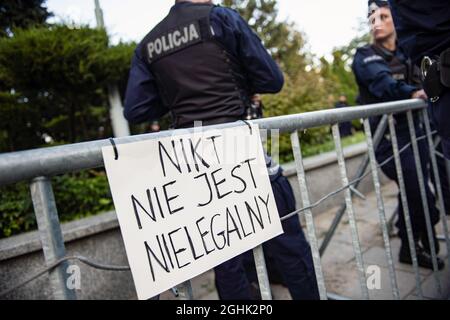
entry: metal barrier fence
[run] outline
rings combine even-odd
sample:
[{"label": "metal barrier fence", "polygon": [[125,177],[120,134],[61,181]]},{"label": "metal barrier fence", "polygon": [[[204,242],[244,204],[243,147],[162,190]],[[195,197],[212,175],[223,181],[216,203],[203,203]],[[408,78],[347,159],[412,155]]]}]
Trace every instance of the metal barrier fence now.
[{"label": "metal barrier fence", "polygon": [[[393,158],[395,163],[413,266],[416,278],[416,289],[418,297],[423,298],[418,262],[414,243],[400,158],[400,154],[412,145],[424,210],[432,258],[434,276],[438,290],[442,295],[442,289],[438,271],[436,250],[425,189],[425,181],[422,173],[417,140],[426,139],[430,150],[432,172],[435,178],[438,206],[443,224],[449,264],[450,266],[450,243],[443,198],[436,157],[442,155],[435,151],[425,102],[421,100],[405,100],[393,102],[337,109],[332,109],[249,121],[266,130],[276,129],[290,134],[303,207],[285,216],[282,220],[295,215],[303,214],[306,222],[306,234],[310,244],[319,293],[322,300],[344,298],[327,292],[322,270],[321,257],[332,237],[340,220],[346,211],[349,220],[353,247],[357,267],[362,298],[369,299],[362,253],[352,201],[352,194],[360,194],[357,190],[359,182],[368,175],[372,175],[376,195],[379,218],[388,266],[393,298],[400,299],[399,291],[389,237],[388,225],[381,193],[378,169]],[[84,257],[78,256],[66,256],[64,244],[50,178],[54,175],[94,168],[103,166],[101,147],[110,145],[110,140],[95,141],[10,153],[0,155],[0,186],[30,180],[30,189],[45,259],[47,267],[14,287],[0,293],[0,297],[48,272],[53,294],[55,299],[76,299],[74,291],[66,287],[67,274],[65,272],[68,260],[76,259],[93,267],[106,270],[129,270],[129,266],[111,266],[95,263]],[[324,125],[332,125],[332,133],[339,166],[342,187],[311,204],[306,180],[298,131]],[[337,123],[362,118],[368,149],[368,155],[358,170],[355,178],[349,182]],[[312,209],[330,197],[342,191],[345,193],[345,202],[340,208],[320,248],[318,242],[312,213]],[[262,246],[253,250],[262,300],[272,299]],[[406,112],[411,139],[410,143],[399,150],[395,129],[393,114]],[[388,126],[393,148],[393,157],[378,165],[375,158],[375,148]],[[173,130],[163,132],[124,137],[115,139],[116,145],[173,135]],[[416,110],[420,110],[426,133],[423,137],[417,137],[411,112]],[[181,299],[193,299],[190,280],[171,290]],[[377,130],[372,138],[368,117],[384,115]],[[237,122],[205,127],[202,130],[228,128],[242,124]],[[179,134],[193,132],[194,128],[176,130]],[[366,168],[370,163],[370,170],[365,174]]]}]

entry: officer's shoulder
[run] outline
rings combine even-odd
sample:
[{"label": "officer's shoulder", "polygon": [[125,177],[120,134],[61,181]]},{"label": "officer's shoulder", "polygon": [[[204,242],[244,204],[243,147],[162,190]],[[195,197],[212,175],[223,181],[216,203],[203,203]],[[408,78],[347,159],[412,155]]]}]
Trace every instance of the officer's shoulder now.
[{"label": "officer's shoulder", "polygon": [[216,4],[218,5],[214,5],[213,9],[212,9],[214,13],[220,16],[224,17],[228,17],[233,18],[240,17],[239,13],[234,9],[228,7],[224,7],[220,5]]},{"label": "officer's shoulder", "polygon": [[367,44],[357,47],[356,51],[355,56],[365,56],[373,54],[375,54],[375,53],[371,45],[370,44]]}]

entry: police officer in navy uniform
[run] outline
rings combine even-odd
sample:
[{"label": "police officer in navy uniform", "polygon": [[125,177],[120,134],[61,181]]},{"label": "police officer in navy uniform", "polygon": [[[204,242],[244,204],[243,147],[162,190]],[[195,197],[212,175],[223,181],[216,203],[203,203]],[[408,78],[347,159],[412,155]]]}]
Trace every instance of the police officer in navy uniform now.
[{"label": "police officer in navy uniform", "polygon": [[[450,7],[448,0],[430,0],[424,1],[416,0],[390,1],[390,3],[399,41],[399,45],[411,58],[415,64],[421,68],[425,91],[430,99],[432,121],[442,141],[438,147],[447,159],[450,159],[450,125],[448,125],[450,118]],[[444,195],[444,205],[446,209],[446,215],[450,214],[450,189],[443,159],[437,158],[441,183]]]},{"label": "police officer in navy uniform", "polygon": [[[419,72],[401,50],[397,47],[395,30],[389,6],[387,1],[369,0],[369,22],[374,43],[357,49],[352,66],[359,89],[359,99],[362,104],[367,104],[414,98],[426,99],[426,95],[420,87]],[[424,210],[421,198],[412,147],[410,145],[401,155],[401,161],[408,203],[419,266],[432,269],[432,262],[426,229]],[[401,240],[401,246],[399,257],[400,262],[412,264],[401,199],[399,193],[398,218],[396,225],[399,230],[399,236]],[[402,113],[394,115],[397,137],[400,149],[411,142],[410,138],[406,114]],[[389,132],[386,132],[376,150],[376,156],[379,163],[385,162],[393,153]],[[429,157],[427,142],[423,139],[418,141],[423,174],[425,181],[429,180],[428,169]],[[435,204],[435,198],[426,182],[426,191],[431,219],[434,226],[438,222],[439,217]],[[382,170],[389,178],[398,182],[394,160],[392,159],[383,166]],[[425,135],[416,111],[414,119],[417,137]],[[381,117],[370,117],[370,122],[373,132],[376,128]],[[438,258],[438,266],[441,270],[444,266],[443,259]]]},{"label": "police officer in navy uniform", "polygon": [[[283,75],[256,35],[238,13],[230,9],[213,5],[211,1],[203,0],[181,1],[177,0],[167,16],[138,44],[133,57],[126,94],[124,115],[131,122],[137,123],[154,120],[169,112],[172,116],[174,128],[192,127],[195,121],[202,121],[204,125],[209,125],[235,121],[245,118],[246,110],[251,105],[251,97],[256,93],[275,93],[280,91],[283,85]],[[297,216],[282,222],[284,233],[264,244],[264,249],[272,252],[293,299],[318,299],[318,291],[312,261],[311,252],[300,225]],[[215,267],[216,284],[220,299],[253,299],[252,291],[242,263],[243,254]],[[281,217],[295,209],[295,201],[291,186],[281,172],[280,166],[267,157],[267,165],[277,207]]]}]

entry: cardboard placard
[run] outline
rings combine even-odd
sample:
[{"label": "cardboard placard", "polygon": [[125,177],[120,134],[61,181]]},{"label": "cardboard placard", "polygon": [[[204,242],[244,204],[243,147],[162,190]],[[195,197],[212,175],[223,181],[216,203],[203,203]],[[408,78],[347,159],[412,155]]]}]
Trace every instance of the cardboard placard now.
[{"label": "cardboard placard", "polygon": [[102,147],[104,161],[128,259],[139,299],[148,299],[204,272],[282,233],[282,229],[268,175],[258,127],[252,124],[252,131],[245,125],[228,129],[203,131],[138,142],[117,145],[119,158],[115,160],[113,146]]}]

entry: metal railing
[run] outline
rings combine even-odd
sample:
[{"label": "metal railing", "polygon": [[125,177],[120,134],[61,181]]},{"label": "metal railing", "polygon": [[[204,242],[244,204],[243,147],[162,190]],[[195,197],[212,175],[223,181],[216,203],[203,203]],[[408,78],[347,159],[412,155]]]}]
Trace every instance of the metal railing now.
[{"label": "metal railing", "polygon": [[[332,237],[340,220],[346,211],[348,216],[362,297],[364,299],[369,299],[362,253],[352,201],[353,194],[358,194],[357,188],[360,181],[368,175],[372,175],[384,245],[388,266],[393,298],[398,300],[400,297],[389,237],[388,227],[380,185],[378,169],[393,158],[395,162],[412,260],[416,278],[416,290],[419,297],[423,297],[418,263],[414,243],[400,158],[400,153],[411,145],[414,154],[421,195],[425,210],[425,217],[432,257],[435,280],[440,293],[442,292],[437,263],[437,257],[426,195],[419,154],[417,139],[426,139],[430,150],[431,164],[436,183],[438,204],[444,228],[444,237],[447,245],[449,266],[450,264],[450,244],[442,191],[436,159],[436,155],[443,156],[435,151],[425,102],[416,99],[337,109],[330,109],[312,112],[249,121],[266,130],[276,129],[290,134],[303,207],[282,218],[303,214],[306,222],[306,233],[310,244],[318,287],[321,299],[337,299],[344,298],[327,292],[322,270],[321,257]],[[48,271],[54,299],[76,299],[75,292],[66,287],[67,274],[64,272],[68,259],[77,259],[93,267],[109,270],[128,270],[128,266],[107,266],[93,262],[83,256],[67,257],[52,188],[50,177],[55,175],[100,167],[104,167],[101,148],[110,145],[110,140],[101,140],[4,154],[0,154],[0,186],[25,181],[30,181],[31,194],[47,268],[16,286],[0,293],[1,296],[22,285],[29,282]],[[332,125],[332,132],[342,184],[342,187],[312,204],[310,202],[298,131],[324,125]],[[338,123],[362,118],[369,153],[358,170],[355,178],[349,181],[346,169],[339,131]],[[312,209],[330,197],[342,191],[345,193],[345,202],[338,211],[330,229],[319,248],[312,212]],[[253,250],[262,299],[271,299],[271,292],[262,247],[262,245]],[[393,114],[406,112],[412,142],[400,149],[397,143]],[[375,149],[388,126],[391,137],[394,156],[378,165],[375,158]],[[118,138],[114,140],[117,145],[150,139],[166,137],[173,135],[173,130]],[[412,113],[419,109],[425,125],[425,136],[416,137]],[[189,299],[193,297],[189,280],[172,290],[181,298]],[[377,130],[372,138],[368,117],[384,115]],[[228,128],[243,124],[240,122],[203,127],[202,130]],[[193,132],[194,128],[175,130],[180,134]],[[371,170],[365,173],[368,164]]]}]

